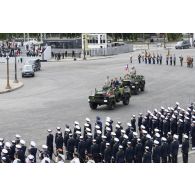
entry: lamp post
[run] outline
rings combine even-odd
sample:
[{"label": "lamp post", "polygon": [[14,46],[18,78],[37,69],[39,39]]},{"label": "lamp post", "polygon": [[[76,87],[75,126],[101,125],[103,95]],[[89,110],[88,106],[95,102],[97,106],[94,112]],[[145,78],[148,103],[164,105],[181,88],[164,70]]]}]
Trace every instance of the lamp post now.
[{"label": "lamp post", "polygon": [[14,52],[15,62],[15,78],[14,83],[18,83],[17,76],[17,63],[16,52]]},{"label": "lamp post", "polygon": [[85,42],[86,38],[84,34],[83,37],[83,41],[84,45],[84,52],[83,50],[84,54],[83,60],[86,60],[86,51],[85,50],[86,50],[85,46]]},{"label": "lamp post", "polygon": [[8,53],[6,57],[7,63],[7,82],[6,89],[11,89],[11,87],[9,83],[9,56]]}]

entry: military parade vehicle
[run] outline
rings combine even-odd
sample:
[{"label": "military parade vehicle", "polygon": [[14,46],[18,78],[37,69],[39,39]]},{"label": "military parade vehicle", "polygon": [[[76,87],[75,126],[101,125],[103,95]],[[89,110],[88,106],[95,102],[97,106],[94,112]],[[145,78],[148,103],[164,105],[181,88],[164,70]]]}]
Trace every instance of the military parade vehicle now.
[{"label": "military parade vehicle", "polygon": [[124,77],[124,79],[122,79],[122,84],[123,86],[127,86],[130,87],[132,94],[133,94],[137,95],[139,92],[140,91],[144,91],[145,89],[145,79],[143,75],[134,75],[126,74]]},{"label": "military parade vehicle", "polygon": [[94,94],[89,96],[88,100],[90,108],[94,110],[95,109],[99,106],[103,105],[107,105],[109,109],[114,109],[115,105],[119,102],[122,101],[124,105],[128,105],[130,100],[131,95],[131,91],[129,87],[130,86],[122,86],[122,85],[114,88],[112,87],[105,87],[105,86],[100,90],[95,89],[95,93]]}]

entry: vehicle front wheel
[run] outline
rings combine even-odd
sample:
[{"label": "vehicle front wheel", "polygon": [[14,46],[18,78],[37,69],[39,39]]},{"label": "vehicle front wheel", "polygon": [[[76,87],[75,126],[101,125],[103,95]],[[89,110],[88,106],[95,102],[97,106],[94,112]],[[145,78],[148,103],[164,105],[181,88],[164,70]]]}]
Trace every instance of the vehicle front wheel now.
[{"label": "vehicle front wheel", "polygon": [[90,108],[93,110],[97,109],[97,104],[95,103],[90,103]]},{"label": "vehicle front wheel", "polygon": [[141,88],[142,93],[145,89],[145,86],[144,86],[142,87]]},{"label": "vehicle front wheel", "polygon": [[125,98],[124,96],[123,105],[128,105],[129,103],[130,98],[127,96]]}]

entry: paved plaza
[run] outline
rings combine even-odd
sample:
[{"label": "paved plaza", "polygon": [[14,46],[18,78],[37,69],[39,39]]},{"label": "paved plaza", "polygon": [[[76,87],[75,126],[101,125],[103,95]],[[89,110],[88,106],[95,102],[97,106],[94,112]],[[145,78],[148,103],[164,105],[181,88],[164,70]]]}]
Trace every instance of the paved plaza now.
[{"label": "paved plaza", "polygon": [[[93,93],[95,88],[99,88],[103,85],[107,75],[111,78],[123,76],[125,73],[125,65],[129,64],[129,53],[107,57],[109,58],[97,58],[93,60],[89,59],[85,61],[81,60],[74,61],[70,60],[43,62],[41,71],[35,73],[35,78],[21,78],[21,70],[22,64],[18,63],[18,79],[25,84],[21,89],[14,91],[10,93],[0,94],[0,127],[0,136],[8,140],[13,139],[16,133],[20,134],[26,142],[33,140],[39,145],[45,143],[48,128],[55,129],[58,125],[65,129],[65,124],[69,124],[71,128],[75,120],[79,121],[82,128],[86,117],[90,118],[93,125],[98,114],[104,122],[106,116],[110,116],[115,121],[122,121],[124,127],[133,114],[144,113],[148,110],[152,111],[156,108],[158,109],[162,106],[174,105],[177,100],[185,109],[190,103],[195,101],[195,84],[194,80],[195,76],[195,69],[190,69],[186,67],[186,63],[182,68],[179,64],[179,55],[183,55],[185,64],[187,54],[193,56],[195,51],[194,49],[180,50],[171,49],[171,54],[175,54],[177,58],[177,63],[176,67],[165,65],[165,57],[168,50],[160,49],[152,49],[151,54],[161,53],[163,56],[163,65],[151,64],[138,64],[137,57],[139,50],[132,53],[133,57],[133,64],[136,68],[138,74],[143,74],[146,79],[146,88],[145,92],[131,98],[129,106],[125,106],[120,102],[114,110],[108,110],[107,107],[100,107],[95,111],[90,109],[88,103],[88,96]],[[6,79],[6,63],[0,63],[0,75],[1,79]],[[10,78],[14,80],[14,65],[12,60],[10,66]]]}]

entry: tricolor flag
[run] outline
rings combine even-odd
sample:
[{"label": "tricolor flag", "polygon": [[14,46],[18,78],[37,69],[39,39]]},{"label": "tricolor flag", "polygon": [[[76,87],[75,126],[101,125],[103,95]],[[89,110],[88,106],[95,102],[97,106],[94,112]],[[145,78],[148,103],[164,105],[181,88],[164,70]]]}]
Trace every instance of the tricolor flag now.
[{"label": "tricolor flag", "polygon": [[125,71],[129,71],[128,63],[127,65],[126,63],[125,70]]}]

